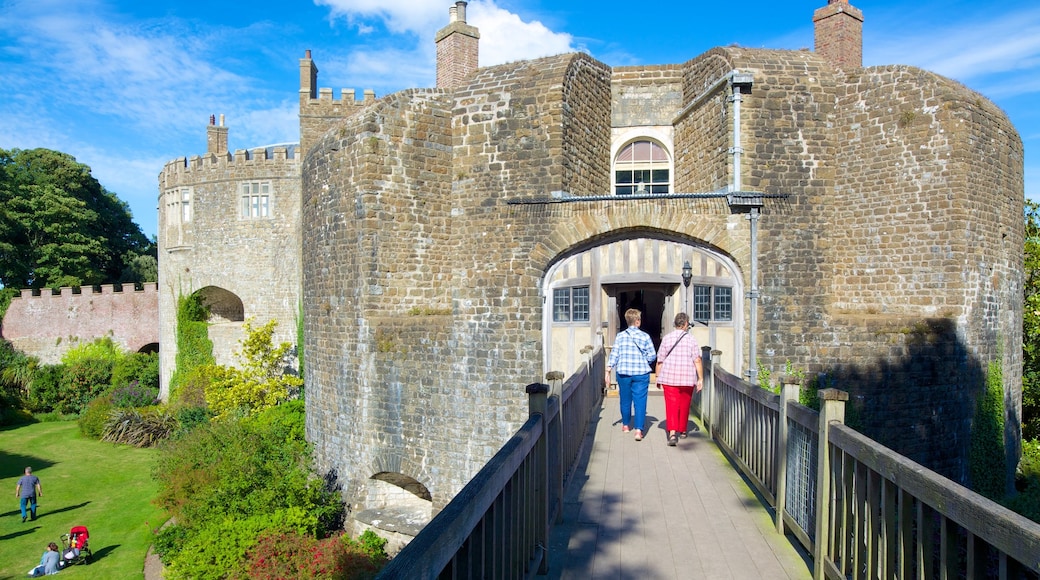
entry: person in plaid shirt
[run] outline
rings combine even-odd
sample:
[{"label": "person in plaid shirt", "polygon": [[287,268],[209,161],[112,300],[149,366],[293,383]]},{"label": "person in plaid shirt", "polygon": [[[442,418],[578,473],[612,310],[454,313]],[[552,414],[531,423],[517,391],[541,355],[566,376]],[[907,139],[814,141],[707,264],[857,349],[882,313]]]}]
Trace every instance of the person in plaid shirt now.
[{"label": "person in plaid shirt", "polygon": [[702,362],[700,356],[700,349],[693,335],[689,333],[689,316],[685,313],[680,313],[675,316],[674,322],[675,330],[667,335],[662,340],[658,358],[656,383],[658,388],[663,387],[666,411],[666,424],[668,432],[667,446],[676,446],[679,437],[686,437],[691,401],[695,388],[698,392],[702,387]]},{"label": "person in plaid shirt", "polygon": [[624,313],[628,327],[617,335],[606,367],[606,380],[609,385],[611,369],[616,370],[621,412],[622,432],[629,432],[634,407],[635,441],[641,441],[644,435],[647,398],[651,365],[656,358],[656,354],[651,337],[645,332],[639,329],[641,322],[641,312],[637,309],[631,308]]}]

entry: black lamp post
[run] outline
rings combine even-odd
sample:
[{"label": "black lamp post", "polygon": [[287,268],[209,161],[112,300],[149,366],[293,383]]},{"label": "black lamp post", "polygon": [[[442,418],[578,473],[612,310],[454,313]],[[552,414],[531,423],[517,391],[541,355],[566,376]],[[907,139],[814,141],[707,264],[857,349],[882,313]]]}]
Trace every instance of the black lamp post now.
[{"label": "black lamp post", "polygon": [[692,280],[692,268],[690,263],[688,260],[684,262],[682,270],[682,279],[685,289],[686,287],[685,293],[683,310],[689,311],[688,290]]}]

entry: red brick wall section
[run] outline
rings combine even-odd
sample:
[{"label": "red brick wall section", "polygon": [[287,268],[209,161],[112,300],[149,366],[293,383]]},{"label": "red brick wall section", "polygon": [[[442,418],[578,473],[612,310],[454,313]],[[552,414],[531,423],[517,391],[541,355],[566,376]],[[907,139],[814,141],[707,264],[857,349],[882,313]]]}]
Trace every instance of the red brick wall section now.
[{"label": "red brick wall section", "polygon": [[22,295],[13,300],[3,319],[0,334],[21,351],[40,358],[43,363],[51,364],[59,362],[63,354],[74,346],[108,335],[126,350],[135,352],[148,345],[159,342],[157,283],[149,283],[137,292],[128,284],[119,292],[111,285],[82,289],[78,294],[70,287],[61,288],[59,295],[45,289],[39,296],[33,296],[33,290],[22,290]]}]

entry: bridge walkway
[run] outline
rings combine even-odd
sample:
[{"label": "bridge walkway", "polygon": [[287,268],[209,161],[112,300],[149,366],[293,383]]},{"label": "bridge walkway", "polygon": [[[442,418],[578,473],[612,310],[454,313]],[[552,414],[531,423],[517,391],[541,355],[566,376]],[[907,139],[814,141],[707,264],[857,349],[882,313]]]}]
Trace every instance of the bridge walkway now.
[{"label": "bridge walkway", "polygon": [[600,579],[784,579],[812,578],[812,561],[791,538],[777,535],[770,510],[701,430],[692,431],[697,424],[691,420],[691,433],[675,447],[667,447],[663,396],[651,385],[647,414],[647,436],[638,443],[631,433],[622,433],[617,398],[607,397],[591,428],[593,433],[579,463],[573,483],[564,494],[563,520],[554,527],[550,542],[550,578],[583,580]]}]

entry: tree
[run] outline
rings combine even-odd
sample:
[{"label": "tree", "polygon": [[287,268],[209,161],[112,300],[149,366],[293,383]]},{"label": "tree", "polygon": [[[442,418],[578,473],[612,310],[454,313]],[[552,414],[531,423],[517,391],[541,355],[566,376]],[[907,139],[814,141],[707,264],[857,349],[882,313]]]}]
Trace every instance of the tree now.
[{"label": "tree", "polygon": [[1024,287],[1023,320],[1023,436],[1027,439],[1040,439],[1040,205],[1027,199],[1025,207]]},{"label": "tree", "polygon": [[117,282],[143,282],[142,273],[148,273],[147,261],[139,260],[143,256],[155,257],[155,244],[147,239],[132,218],[127,204],[105,189],[91,174],[91,169],[68,154],[45,149],[19,150],[0,150],[0,284],[9,288],[37,288],[86,285]]}]

